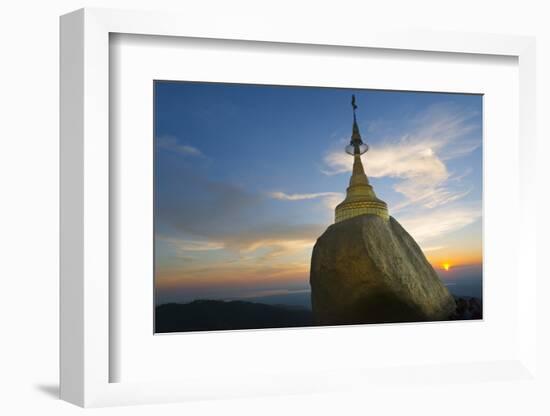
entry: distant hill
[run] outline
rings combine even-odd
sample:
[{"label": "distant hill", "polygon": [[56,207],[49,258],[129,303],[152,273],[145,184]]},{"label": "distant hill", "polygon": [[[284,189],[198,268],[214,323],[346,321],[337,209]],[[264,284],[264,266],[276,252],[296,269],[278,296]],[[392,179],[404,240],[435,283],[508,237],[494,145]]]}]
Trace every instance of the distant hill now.
[{"label": "distant hill", "polygon": [[[172,303],[160,305],[156,308],[155,319],[155,332],[160,333],[200,331],[251,329],[313,326],[312,310],[295,305],[273,305],[248,301],[196,300],[189,303]],[[449,320],[459,320],[482,319],[482,304],[481,299],[473,297],[455,297],[456,310]],[[280,299],[269,299],[275,301]]]},{"label": "distant hill", "polygon": [[270,305],[294,307],[300,307],[304,309],[311,309],[311,293],[308,289],[308,291],[293,292],[270,295],[261,296],[243,299],[230,299],[233,300],[241,300],[250,302],[266,304]]},{"label": "distant hill", "polygon": [[308,309],[243,301],[197,300],[183,304],[173,303],[160,305],[156,308],[155,319],[155,333],[196,331],[249,329],[266,328],[300,327],[313,325],[312,312]]}]

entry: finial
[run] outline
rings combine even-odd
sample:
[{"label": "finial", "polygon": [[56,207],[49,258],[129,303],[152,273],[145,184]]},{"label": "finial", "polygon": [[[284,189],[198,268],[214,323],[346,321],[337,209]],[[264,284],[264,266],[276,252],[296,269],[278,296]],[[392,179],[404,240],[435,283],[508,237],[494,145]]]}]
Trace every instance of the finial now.
[{"label": "finial", "polygon": [[359,107],[356,104],[356,99],[354,94],[352,94],[352,100],[351,102],[353,110],[354,122],[355,124],[356,116],[355,110]]},{"label": "finial", "polygon": [[351,101],[353,112],[353,120],[352,135],[350,143],[346,148],[346,152],[351,155],[359,154],[358,155],[365,153],[368,149],[368,146],[362,141],[356,119],[356,110],[358,107],[356,104],[356,98],[354,94],[352,94],[352,101]]}]

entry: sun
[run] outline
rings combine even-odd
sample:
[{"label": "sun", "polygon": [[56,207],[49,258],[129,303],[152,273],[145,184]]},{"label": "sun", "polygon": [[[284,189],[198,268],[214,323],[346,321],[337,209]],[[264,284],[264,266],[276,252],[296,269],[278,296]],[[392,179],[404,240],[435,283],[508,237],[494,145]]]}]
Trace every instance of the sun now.
[{"label": "sun", "polygon": [[446,271],[450,271],[449,270],[451,267],[450,263],[447,262],[442,264],[442,268]]}]

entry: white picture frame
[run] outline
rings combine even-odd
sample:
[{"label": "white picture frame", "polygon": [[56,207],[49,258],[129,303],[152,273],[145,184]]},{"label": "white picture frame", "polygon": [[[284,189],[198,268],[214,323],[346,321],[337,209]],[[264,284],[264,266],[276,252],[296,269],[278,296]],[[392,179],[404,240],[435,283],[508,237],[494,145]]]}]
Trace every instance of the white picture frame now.
[{"label": "white picture frame", "polygon": [[519,133],[520,197],[517,254],[518,269],[524,272],[517,295],[519,327],[517,356],[496,362],[444,363],[407,369],[408,378],[424,381],[437,379],[439,373],[450,372],[459,377],[478,372],[491,377],[522,380],[536,378],[536,312],[535,293],[537,273],[535,266],[535,240],[536,220],[534,216],[535,192],[532,181],[535,163],[535,40],[529,37],[478,34],[380,31],[365,29],[341,33],[313,27],[306,32],[297,28],[281,28],[276,24],[240,24],[237,32],[233,23],[221,21],[212,27],[187,15],[96,9],[83,9],[61,17],[61,340],[61,398],[82,407],[178,401],[199,398],[251,396],[257,394],[269,394],[329,391],[342,388],[341,379],[347,377],[359,386],[390,382],[396,377],[406,377],[396,369],[386,368],[372,369],[366,374],[348,369],[336,370],[322,382],[313,374],[298,376],[289,369],[281,369],[281,373],[268,379],[250,382],[221,377],[217,383],[205,378],[179,381],[133,382],[110,382],[110,366],[117,358],[110,349],[110,312],[111,304],[109,275],[112,266],[109,249],[110,205],[110,171],[112,162],[109,151],[109,36],[114,33],[310,45],[331,45],[335,47],[373,48],[391,50],[427,51],[445,54],[500,55],[517,57],[519,69]]}]

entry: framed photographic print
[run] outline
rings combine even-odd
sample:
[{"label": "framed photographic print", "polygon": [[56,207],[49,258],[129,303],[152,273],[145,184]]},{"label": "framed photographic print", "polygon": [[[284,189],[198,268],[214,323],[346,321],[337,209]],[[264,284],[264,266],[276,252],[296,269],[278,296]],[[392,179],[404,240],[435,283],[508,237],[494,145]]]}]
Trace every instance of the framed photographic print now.
[{"label": "framed photographic print", "polygon": [[242,26],[243,33],[235,35],[230,24],[210,29],[189,16],[87,9],[61,17],[61,245],[61,398],[82,406],[148,403],[211,398],[366,389],[382,394],[386,385],[405,389],[413,384],[481,383],[486,381],[535,382],[536,319],[533,221],[529,206],[534,191],[528,182],[533,163],[534,45],[531,38],[466,34],[386,33],[368,29],[352,36],[318,27],[305,34],[297,27],[282,31],[275,26]]}]

